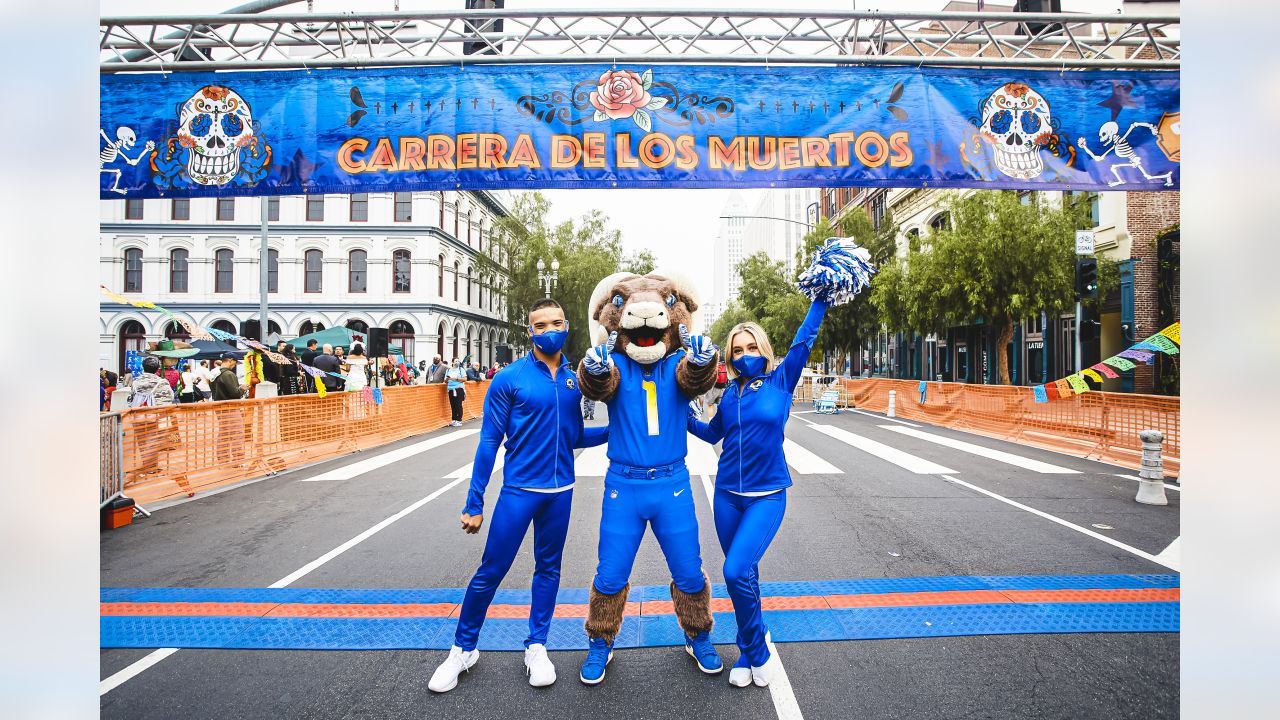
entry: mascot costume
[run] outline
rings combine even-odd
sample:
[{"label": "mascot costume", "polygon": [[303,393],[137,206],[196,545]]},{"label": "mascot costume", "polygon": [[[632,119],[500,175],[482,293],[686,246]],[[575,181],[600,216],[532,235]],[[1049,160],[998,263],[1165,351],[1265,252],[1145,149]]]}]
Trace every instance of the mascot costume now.
[{"label": "mascot costume", "polygon": [[602,506],[597,569],[590,592],[589,613],[585,625],[590,643],[580,680],[590,685],[601,682],[623,619],[633,563],[647,525],[653,529],[672,575],[671,593],[677,621],[686,635],[686,649],[704,673],[717,674],[723,668],[709,638],[713,623],[710,605],[711,585],[702,568],[694,499],[686,466],[688,402],[714,386],[719,354],[708,337],[690,334],[698,305],[688,285],[671,275],[618,273],[603,279],[592,294],[590,306],[593,347],[582,360],[577,374],[584,397],[606,403],[609,413],[608,467]]}]

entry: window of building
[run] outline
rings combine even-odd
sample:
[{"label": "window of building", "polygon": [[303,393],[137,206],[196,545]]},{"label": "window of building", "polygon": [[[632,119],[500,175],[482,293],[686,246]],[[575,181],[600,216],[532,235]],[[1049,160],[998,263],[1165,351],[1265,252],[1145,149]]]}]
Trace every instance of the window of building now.
[{"label": "window of building", "polygon": [[406,321],[398,320],[391,323],[388,329],[388,340],[390,344],[399,345],[403,348],[403,355],[407,364],[414,364],[414,328]]},{"label": "window of building", "polygon": [[472,217],[469,213],[467,225],[467,243],[469,247],[473,247],[473,232],[474,222]]},{"label": "window of building", "polygon": [[411,253],[407,250],[394,250],[393,257],[393,292],[400,293],[406,293],[410,292],[411,284]]},{"label": "window of building", "polygon": [[324,195],[308,195],[306,199],[306,221],[324,221]]},{"label": "window of building", "polygon": [[188,293],[188,250],[179,248],[171,250],[169,259],[170,281],[170,293]]},{"label": "window of building", "polygon": [[443,255],[438,256],[438,296],[443,299],[445,285],[444,281],[445,265],[445,259]]},{"label": "window of building", "polygon": [[268,221],[279,221],[280,217],[280,197],[276,196],[268,197]]},{"label": "window of building", "polygon": [[871,199],[869,212],[872,223],[874,229],[879,229],[884,221],[887,214],[886,193],[880,192]]},{"label": "window of building", "polygon": [[1066,194],[1073,205],[1080,207],[1082,206],[1087,209],[1087,219],[1081,222],[1088,224],[1078,229],[1089,229],[1097,227],[1101,225],[1100,211],[1099,202],[1100,198],[1099,193],[1086,191],[1071,191]]},{"label": "window of building", "polygon": [[[243,333],[245,337],[261,341],[265,341],[260,332],[260,322],[257,318],[244,321],[243,326]],[[268,320],[268,335],[274,334],[278,336],[281,334],[279,325],[273,320]]]},{"label": "window of building", "polygon": [[125,199],[125,218],[132,220],[139,220],[143,219],[144,200],[140,199]]},{"label": "window of building", "polygon": [[412,193],[408,192],[396,192],[394,195],[394,222],[410,222],[412,219]]},{"label": "window of building", "polygon": [[119,344],[118,373],[122,375],[128,372],[126,362],[129,351],[142,351],[146,349],[146,331],[142,324],[135,320],[127,320],[120,326],[119,333],[120,339]]},{"label": "window of building", "polygon": [[171,321],[165,325],[164,335],[167,339],[187,341],[190,340],[190,335],[180,322],[175,321]]},{"label": "window of building", "polygon": [[124,251],[124,292],[142,292],[142,250],[138,248],[129,248]]},{"label": "window of building", "polygon": [[1020,190],[1017,194],[1020,203],[1024,205],[1035,205],[1038,201],[1038,195],[1037,191],[1031,190]]},{"label": "window of building", "polygon": [[215,293],[233,293],[233,250],[224,248],[215,251]]},{"label": "window of building", "polygon": [[454,358],[461,359],[460,350],[460,342],[461,326],[460,323],[454,326],[452,340],[452,357]]},{"label": "window of building", "polygon": [[358,319],[350,319],[345,324],[346,327],[354,332],[367,334],[370,326],[365,321]]},{"label": "window of building", "polygon": [[235,213],[235,198],[218,198],[216,202],[216,219],[220,221],[233,221]]},{"label": "window of building", "polygon": [[304,252],[304,289],[306,293],[322,293],[323,263],[323,253],[317,249],[311,249]]},{"label": "window of building", "polygon": [[173,198],[171,201],[171,220],[190,220],[190,200],[187,198]]},{"label": "window of building", "polygon": [[919,252],[921,247],[920,240],[920,231],[918,228],[914,228],[905,233],[908,241],[908,247],[911,252]]},{"label": "window of building", "polygon": [[453,236],[456,240],[459,236],[460,218],[461,203],[459,202],[455,204],[453,216],[454,220],[453,227]]},{"label": "window of building", "polygon": [[364,222],[368,220],[368,193],[359,193],[350,195],[350,220],[354,222]]},{"label": "window of building", "polygon": [[233,334],[237,332],[235,325],[230,321],[224,319],[220,319],[213,322],[209,327],[224,332]]},{"label": "window of building", "polygon": [[442,231],[444,227],[445,217],[445,195],[443,191],[438,192],[439,198],[439,219],[438,226]]},{"label": "window of building", "polygon": [[447,331],[444,323],[441,323],[438,328],[437,343],[437,349],[436,354],[445,360],[449,360],[445,355],[445,339]]},{"label": "window of building", "polygon": [[298,335],[301,336],[311,334],[326,329],[324,323],[320,321],[307,320],[302,323],[299,329]]},{"label": "window of building", "polygon": [[455,262],[454,268],[453,297],[454,301],[459,300],[459,286],[460,266],[460,262]]},{"label": "window of building", "polygon": [[934,231],[945,231],[950,229],[950,218],[949,213],[944,212],[939,214],[932,219],[929,224]]},{"label": "window of building", "polygon": [[278,292],[278,276],[279,252],[274,249],[268,249],[268,293],[274,293]]},{"label": "window of building", "polygon": [[350,251],[348,260],[349,274],[349,282],[348,293],[367,293],[367,251],[359,249]]}]

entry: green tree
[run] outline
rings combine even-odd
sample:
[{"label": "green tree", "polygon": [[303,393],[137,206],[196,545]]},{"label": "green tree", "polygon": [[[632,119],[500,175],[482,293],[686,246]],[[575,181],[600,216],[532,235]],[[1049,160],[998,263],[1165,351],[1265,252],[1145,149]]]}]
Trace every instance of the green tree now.
[{"label": "green tree", "polygon": [[[981,191],[949,200],[952,228],[932,233],[917,251],[911,251],[890,270],[882,270],[875,297],[887,324],[895,329],[928,332],[980,319],[998,329],[997,347],[1006,347],[1011,340],[1014,322],[1042,311],[1055,315],[1074,305],[1074,233],[1082,221],[1079,207],[1053,207],[1042,203],[1022,204],[1014,192]],[[1007,353],[996,353],[1000,383],[1010,383]]]},{"label": "green tree", "polygon": [[788,277],[783,263],[771,260],[762,250],[740,261],[736,269],[742,280],[738,295],[738,303],[749,318],[760,324],[775,347],[775,352],[786,352],[783,343],[789,343],[802,321],[809,302],[801,295],[792,279]]},{"label": "green tree", "polygon": [[656,258],[648,248],[628,253],[623,259],[620,266],[619,271],[626,272],[630,272],[639,275],[647,274],[653,271],[656,265]]},{"label": "green tree", "polygon": [[740,322],[755,321],[754,317],[747,312],[737,301],[731,301],[723,312],[712,325],[709,332],[711,339],[725,351],[722,355],[722,360],[727,360],[727,354],[729,346],[728,332]]}]

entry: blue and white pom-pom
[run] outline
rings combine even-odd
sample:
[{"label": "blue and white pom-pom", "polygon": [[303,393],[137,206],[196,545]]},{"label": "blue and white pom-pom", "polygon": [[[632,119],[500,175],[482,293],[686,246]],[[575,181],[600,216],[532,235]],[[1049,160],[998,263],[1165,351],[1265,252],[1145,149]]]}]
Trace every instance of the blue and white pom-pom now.
[{"label": "blue and white pom-pom", "polygon": [[866,249],[858,246],[851,239],[833,237],[827,239],[822,247],[815,252],[810,267],[799,277],[799,290],[812,301],[822,301],[834,307],[850,301],[862,290],[868,286],[876,270],[870,261],[870,254]]}]

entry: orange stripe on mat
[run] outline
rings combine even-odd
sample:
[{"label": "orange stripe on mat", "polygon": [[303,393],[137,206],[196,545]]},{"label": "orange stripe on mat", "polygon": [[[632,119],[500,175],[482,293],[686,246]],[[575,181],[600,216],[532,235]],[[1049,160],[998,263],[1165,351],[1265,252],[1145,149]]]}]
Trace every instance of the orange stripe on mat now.
[{"label": "orange stripe on mat", "polygon": [[[977,604],[1043,603],[1180,602],[1180,588],[1147,588],[1143,589],[989,590],[902,593],[788,596],[769,596],[762,598],[763,610],[787,610]],[[407,604],[381,603],[374,604],[340,603],[316,604],[299,603],[127,602],[100,603],[100,616],[224,616],[342,618],[456,617],[460,606],[453,603]],[[675,614],[672,601],[627,602],[624,614],[632,617]],[[487,618],[527,618],[529,605],[494,604],[488,609]],[[555,607],[554,618],[586,618],[589,605],[584,604],[560,604]],[[733,612],[731,601],[726,598],[712,598],[712,612]]]}]

